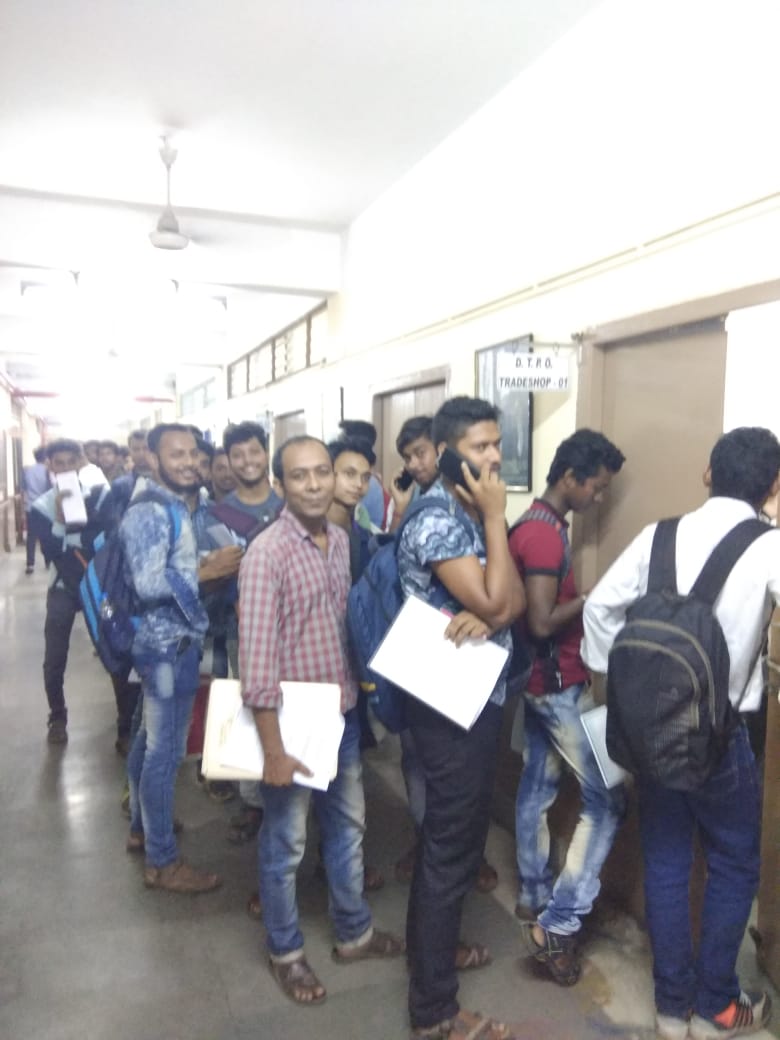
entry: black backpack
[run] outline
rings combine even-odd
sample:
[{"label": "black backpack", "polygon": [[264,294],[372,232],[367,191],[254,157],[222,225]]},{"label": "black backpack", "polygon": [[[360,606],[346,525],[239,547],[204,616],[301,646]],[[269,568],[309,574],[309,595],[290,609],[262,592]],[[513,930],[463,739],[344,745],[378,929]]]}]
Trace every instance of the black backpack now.
[{"label": "black backpack", "polygon": [[688,595],[678,594],[675,562],[677,519],[659,521],[652,544],[647,592],[628,609],[626,623],[616,637],[608,658],[607,685],[607,746],[611,759],[638,777],[677,791],[694,791],[713,773],[725,750],[737,716],[729,701],[730,659],[725,637],[712,608],[734,564],[753,541],[772,528],[755,518],[738,523],[714,549]]}]

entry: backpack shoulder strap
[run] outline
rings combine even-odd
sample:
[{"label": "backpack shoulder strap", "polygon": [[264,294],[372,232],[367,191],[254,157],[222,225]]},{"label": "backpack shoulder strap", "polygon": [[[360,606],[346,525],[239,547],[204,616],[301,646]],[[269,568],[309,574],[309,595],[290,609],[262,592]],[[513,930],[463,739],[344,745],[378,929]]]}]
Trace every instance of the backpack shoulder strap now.
[{"label": "backpack shoulder strap", "polygon": [[750,518],[741,522],[731,529],[717,545],[706,562],[691,590],[691,595],[713,605],[733,567],[748,547],[759,537],[768,531],[772,530],[771,526],[757,519]]},{"label": "backpack shoulder strap", "polygon": [[539,506],[532,506],[521,515],[509,528],[507,532],[507,538],[510,539],[513,533],[523,524],[532,520],[545,522],[557,531],[561,540],[563,551],[563,556],[558,575],[559,587],[566,578],[571,568],[571,550],[565,530],[565,525],[554,512]]},{"label": "backpack shoulder strap", "polygon": [[647,592],[677,591],[676,564],[675,554],[677,529],[680,517],[664,519],[658,522],[653,539],[649,568]]}]

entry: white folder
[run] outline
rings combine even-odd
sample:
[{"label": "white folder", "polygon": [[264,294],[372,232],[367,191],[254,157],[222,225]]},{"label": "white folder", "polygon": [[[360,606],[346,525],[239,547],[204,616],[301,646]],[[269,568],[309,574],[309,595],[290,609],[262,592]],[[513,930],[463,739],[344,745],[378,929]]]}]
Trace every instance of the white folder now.
[{"label": "white folder", "polygon": [[487,703],[508,657],[508,650],[489,640],[468,640],[459,647],[443,635],[452,617],[412,595],[407,599],[369,664],[370,668],[465,729],[470,729]]},{"label": "white folder", "polygon": [[[311,778],[299,773],[294,774],[294,782],[324,791],[337,773],[338,753],[344,729],[344,719],[340,709],[341,694],[339,684],[281,682],[283,702],[278,712],[280,730],[285,750],[305,764],[314,774]],[[242,703],[240,681],[228,679],[214,679],[211,685],[204,737],[202,772],[209,779],[261,780],[263,772],[263,754],[252,711]]]},{"label": "white folder", "polygon": [[606,788],[612,788],[623,782],[629,775],[625,770],[611,759],[607,750],[606,737],[607,709],[606,705],[599,705],[581,715],[580,719]]}]

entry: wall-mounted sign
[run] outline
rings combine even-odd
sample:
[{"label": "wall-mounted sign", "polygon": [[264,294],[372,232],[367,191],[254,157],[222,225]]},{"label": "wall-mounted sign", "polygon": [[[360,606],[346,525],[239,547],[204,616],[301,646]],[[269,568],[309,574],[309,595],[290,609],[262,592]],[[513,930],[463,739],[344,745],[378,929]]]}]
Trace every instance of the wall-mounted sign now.
[{"label": "wall-mounted sign", "polygon": [[542,392],[567,392],[569,388],[569,370],[572,348],[548,347],[533,345],[531,352],[506,353],[498,355],[497,374],[497,388],[500,394],[514,390],[537,393]]}]

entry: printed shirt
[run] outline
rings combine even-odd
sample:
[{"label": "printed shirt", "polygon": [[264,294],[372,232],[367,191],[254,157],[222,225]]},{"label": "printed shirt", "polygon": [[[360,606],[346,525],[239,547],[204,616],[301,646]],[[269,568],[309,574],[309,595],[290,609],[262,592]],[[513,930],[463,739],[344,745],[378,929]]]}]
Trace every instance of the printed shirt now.
[{"label": "printed shirt", "polygon": [[[424,493],[426,498],[439,498],[442,506],[430,506],[409,520],[403,530],[398,548],[398,571],[404,596],[416,595],[428,603],[435,578],[431,567],[432,563],[475,555],[484,569],[487,558],[484,528],[461,509],[456,514],[453,508],[455,500],[439,479]],[[508,660],[490,697],[490,702],[500,705],[505,702],[506,678],[509,666]],[[512,648],[511,628],[507,627],[494,633],[490,639],[511,652]],[[444,609],[454,614],[464,608],[452,597],[444,605]]]},{"label": "printed shirt", "polygon": [[280,681],[339,683],[342,713],[354,707],[357,699],[357,684],[350,661],[346,623],[347,598],[351,582],[348,534],[334,523],[327,524],[327,556],[321,551],[308,531],[285,507],[278,520],[253,540],[241,564],[239,576],[239,665],[244,703],[255,708],[278,708],[281,702]]},{"label": "printed shirt", "polygon": [[[208,625],[207,615],[198,598],[197,551],[194,529],[186,503],[165,487],[140,476],[136,482],[131,502],[122,519],[119,530],[124,548],[127,567],[141,605],[141,620],[133,648],[134,653],[162,653],[185,637],[201,642]],[[168,506],[156,501],[143,502],[133,505],[133,500],[148,488],[161,498],[169,500],[170,508],[177,511],[181,520],[179,533],[171,550],[171,517]]]},{"label": "printed shirt", "polygon": [[[535,499],[529,509],[543,511],[549,515],[550,521],[542,519],[528,519],[513,531],[509,540],[510,553],[523,579],[536,575],[555,577],[559,582],[556,605],[576,599],[578,595],[570,563],[570,552],[567,521],[542,499]],[[553,635],[563,689],[587,681],[587,673],[580,656],[580,644],[583,632],[581,614]],[[537,656],[527,686],[527,692],[541,696],[545,691],[541,661]],[[520,634],[534,647],[534,641],[522,625]],[[539,655],[543,655],[546,649],[544,640],[537,644]]]},{"label": "printed shirt", "polygon": [[[730,658],[729,698],[732,704],[746,713],[760,708],[763,685],[760,652],[773,603],[780,606],[780,530],[764,534],[748,548],[736,563],[715,603],[715,614],[725,636]],[[625,622],[627,608],[646,592],[651,550],[656,524],[651,524],[642,531],[612,565],[588,597],[584,612],[585,637],[582,646],[582,658],[594,672],[606,672],[608,654],[617,633]],[[711,497],[701,508],[683,516],[679,522],[676,545],[677,590],[682,594],[689,592],[709,555],[721,539],[742,520],[756,517],[756,512],[747,502],[723,496]]]}]

